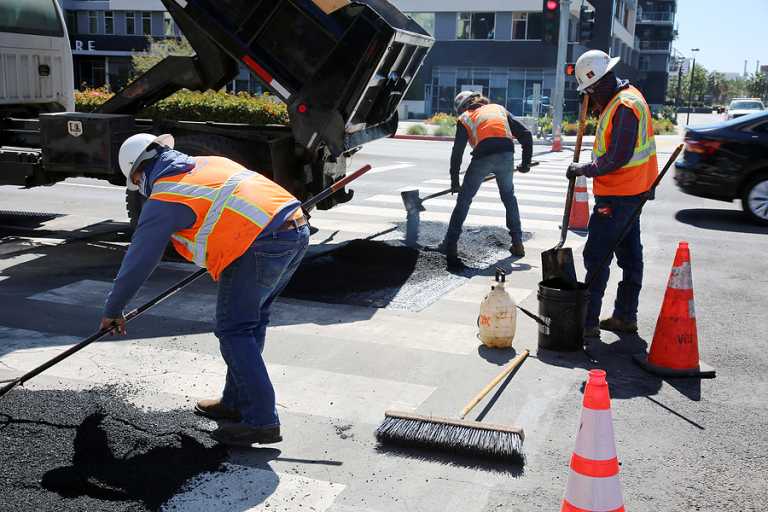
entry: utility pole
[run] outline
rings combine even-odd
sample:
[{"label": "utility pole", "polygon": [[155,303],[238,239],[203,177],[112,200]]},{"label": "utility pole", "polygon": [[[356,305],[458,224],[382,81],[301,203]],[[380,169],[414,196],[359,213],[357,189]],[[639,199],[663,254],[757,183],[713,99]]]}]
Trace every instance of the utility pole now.
[{"label": "utility pole", "polygon": [[555,86],[553,94],[553,142],[552,151],[562,151],[562,139],[561,126],[563,118],[564,88],[565,90],[565,69],[570,16],[570,0],[560,0],[560,17],[557,56],[555,70]]},{"label": "utility pole", "polygon": [[692,108],[693,83],[695,75],[695,53],[699,51],[699,48],[690,49],[693,55],[693,58],[691,70],[691,77],[689,87],[688,109],[686,121],[686,125],[689,125],[690,115]]},{"label": "utility pole", "polygon": [[681,91],[682,83],[682,74],[684,61],[682,62],[678,61],[678,77],[676,94],[675,99],[675,112],[677,116],[679,108]]}]

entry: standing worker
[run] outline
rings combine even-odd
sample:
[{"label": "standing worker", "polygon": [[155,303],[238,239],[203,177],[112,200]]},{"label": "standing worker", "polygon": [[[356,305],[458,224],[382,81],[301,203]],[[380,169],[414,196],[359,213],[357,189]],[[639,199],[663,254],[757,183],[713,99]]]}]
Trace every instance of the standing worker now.
[{"label": "standing worker", "polygon": [[[532,155],[532,136],[530,131],[513,117],[503,106],[492,103],[478,92],[462,91],[456,96],[454,106],[459,115],[450,164],[451,188],[453,193],[458,193],[457,202],[451,216],[448,229],[441,248],[446,254],[449,268],[461,268],[465,266],[457,254],[457,244],[472,201],[485,177],[494,173],[506,214],[506,223],[512,242],[510,249],[512,256],[521,257],[525,255],[519,211],[513,185],[514,157],[514,138],[519,141],[523,148],[522,162],[517,171],[529,172]],[[460,186],[459,173],[465,148],[468,141],[473,148],[472,159]]]},{"label": "standing worker", "polygon": [[262,354],[272,305],[299,265],[308,247],[309,229],[297,199],[272,181],[224,157],[190,157],[173,149],[174,141],[171,135],[136,134],[124,141],[119,153],[120,168],[126,177],[128,190],[138,190],[146,199],[132,241],[107,300],[101,324],[102,329],[113,326],[120,335],[126,333],[123,309],[157,266],[169,241],[183,257],[208,271],[215,281],[219,281],[215,333],[219,340],[221,353],[227,365],[226,380],[221,399],[202,400],[196,404],[196,412],[210,418],[239,421],[222,425],[211,435],[224,444],[239,446],[280,442],[281,438],[274,391]]},{"label": "standing worker", "polygon": [[601,329],[619,332],[633,333],[637,331],[637,312],[643,274],[643,259],[639,216],[615,251],[617,263],[624,273],[618,287],[613,316],[598,323],[603,297],[609,276],[609,268],[597,269],[629,220],[638,204],[645,197],[658,174],[658,170],[651,112],[647,103],[640,91],[625,80],[618,79],[611,70],[620,61],[599,50],[589,50],[578,59],[575,71],[579,91],[589,95],[591,102],[600,112],[593,150],[594,161],[587,163],[576,163],[569,165],[567,177],[586,176],[592,178],[595,204],[588,228],[588,237],[583,254],[587,274],[586,281],[591,281],[584,336],[599,337]]}]

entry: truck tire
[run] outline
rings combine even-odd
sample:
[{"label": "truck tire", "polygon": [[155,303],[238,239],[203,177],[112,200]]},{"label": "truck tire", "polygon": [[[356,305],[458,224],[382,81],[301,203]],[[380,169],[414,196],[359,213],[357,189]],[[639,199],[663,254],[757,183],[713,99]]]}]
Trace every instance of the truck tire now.
[{"label": "truck tire", "polygon": [[750,179],[744,188],[742,196],[742,207],[745,213],[754,221],[760,224],[768,225],[768,173],[762,173]]}]

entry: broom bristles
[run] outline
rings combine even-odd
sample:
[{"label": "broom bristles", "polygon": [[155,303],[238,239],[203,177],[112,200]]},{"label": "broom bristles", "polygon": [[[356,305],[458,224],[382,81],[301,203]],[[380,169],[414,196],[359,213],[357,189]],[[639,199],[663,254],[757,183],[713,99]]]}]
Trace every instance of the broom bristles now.
[{"label": "broom bristles", "polygon": [[523,443],[524,435],[521,428],[467,421],[461,421],[438,417],[425,416],[391,411],[386,411],[384,420],[376,431],[376,437],[379,442],[396,444],[402,446],[431,449],[471,456],[478,456],[524,463]]}]

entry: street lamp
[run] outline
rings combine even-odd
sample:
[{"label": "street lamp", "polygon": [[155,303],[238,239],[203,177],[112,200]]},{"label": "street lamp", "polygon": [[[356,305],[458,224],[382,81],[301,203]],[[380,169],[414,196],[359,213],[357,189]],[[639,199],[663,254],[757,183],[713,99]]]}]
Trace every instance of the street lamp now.
[{"label": "street lamp", "polygon": [[695,48],[691,49],[693,56],[691,71],[691,77],[689,87],[688,109],[686,121],[686,125],[690,124],[689,123],[692,106],[693,84],[694,77],[695,73],[695,53],[699,51],[699,48]]}]

